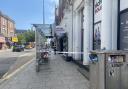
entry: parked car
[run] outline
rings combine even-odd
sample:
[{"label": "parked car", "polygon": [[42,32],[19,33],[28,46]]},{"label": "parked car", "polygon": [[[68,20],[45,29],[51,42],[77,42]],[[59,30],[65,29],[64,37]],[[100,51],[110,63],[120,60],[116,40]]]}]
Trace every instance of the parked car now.
[{"label": "parked car", "polygon": [[30,45],[31,44],[25,46],[26,49],[31,49],[33,47]]},{"label": "parked car", "polygon": [[15,47],[14,45],[12,51],[15,52],[19,52],[24,51],[24,47],[21,45],[16,45]]}]

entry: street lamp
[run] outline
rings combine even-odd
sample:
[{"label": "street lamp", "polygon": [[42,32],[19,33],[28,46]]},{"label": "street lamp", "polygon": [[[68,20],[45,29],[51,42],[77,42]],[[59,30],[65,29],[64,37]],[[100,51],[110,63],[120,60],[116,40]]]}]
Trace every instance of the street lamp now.
[{"label": "street lamp", "polygon": [[45,11],[44,0],[43,1],[43,26],[45,23]]}]

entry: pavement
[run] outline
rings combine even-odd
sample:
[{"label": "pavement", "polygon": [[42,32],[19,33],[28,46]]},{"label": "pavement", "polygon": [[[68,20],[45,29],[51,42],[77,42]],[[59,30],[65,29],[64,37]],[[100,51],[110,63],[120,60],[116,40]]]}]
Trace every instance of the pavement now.
[{"label": "pavement", "polygon": [[50,62],[47,64],[41,66],[41,68],[40,72],[37,73],[35,70],[35,65],[36,63],[34,58],[31,62],[30,62],[25,65],[16,73],[8,79],[7,80],[0,84],[0,89],[89,89],[89,81],[77,70],[78,66],[75,64],[71,62],[67,62],[63,60],[61,56],[57,54],[58,55],[54,55],[53,52],[50,56]]},{"label": "pavement", "polygon": [[0,50],[0,52],[6,52],[11,50],[13,49],[2,49],[4,50]]}]

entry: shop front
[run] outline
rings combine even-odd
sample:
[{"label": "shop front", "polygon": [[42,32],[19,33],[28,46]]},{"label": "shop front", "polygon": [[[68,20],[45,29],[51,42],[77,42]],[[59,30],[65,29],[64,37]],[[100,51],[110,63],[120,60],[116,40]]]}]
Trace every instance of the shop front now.
[{"label": "shop front", "polygon": [[118,8],[119,0],[93,0],[93,50],[117,50],[117,45],[118,29],[118,18],[119,20],[118,13]]},{"label": "shop front", "polygon": [[5,37],[6,44],[8,48],[12,48],[11,47],[13,44],[12,40],[11,42],[11,37],[9,38],[10,37]]},{"label": "shop front", "polygon": [[1,51],[4,47],[5,43],[5,36],[4,38],[1,34],[0,36],[0,49]]},{"label": "shop front", "polygon": [[64,40],[64,34],[66,34],[66,31],[62,28],[64,27],[58,26],[56,26],[55,34],[56,40],[56,44],[55,42],[56,46],[56,50],[60,51],[61,53],[63,50],[64,46],[63,41],[64,43],[63,38]]},{"label": "shop front", "polygon": [[93,39],[93,50],[128,50],[128,0],[92,0],[94,1],[93,8]]}]

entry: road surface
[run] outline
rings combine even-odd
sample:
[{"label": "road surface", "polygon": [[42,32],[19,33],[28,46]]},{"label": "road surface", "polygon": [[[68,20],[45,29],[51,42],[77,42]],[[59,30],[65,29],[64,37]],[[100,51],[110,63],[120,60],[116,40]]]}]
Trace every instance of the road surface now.
[{"label": "road surface", "polygon": [[27,50],[26,50],[22,52],[13,52],[10,50],[8,50],[0,52],[0,79],[4,74],[8,74],[11,73],[27,62],[33,58],[34,56],[34,49],[29,49]]}]

